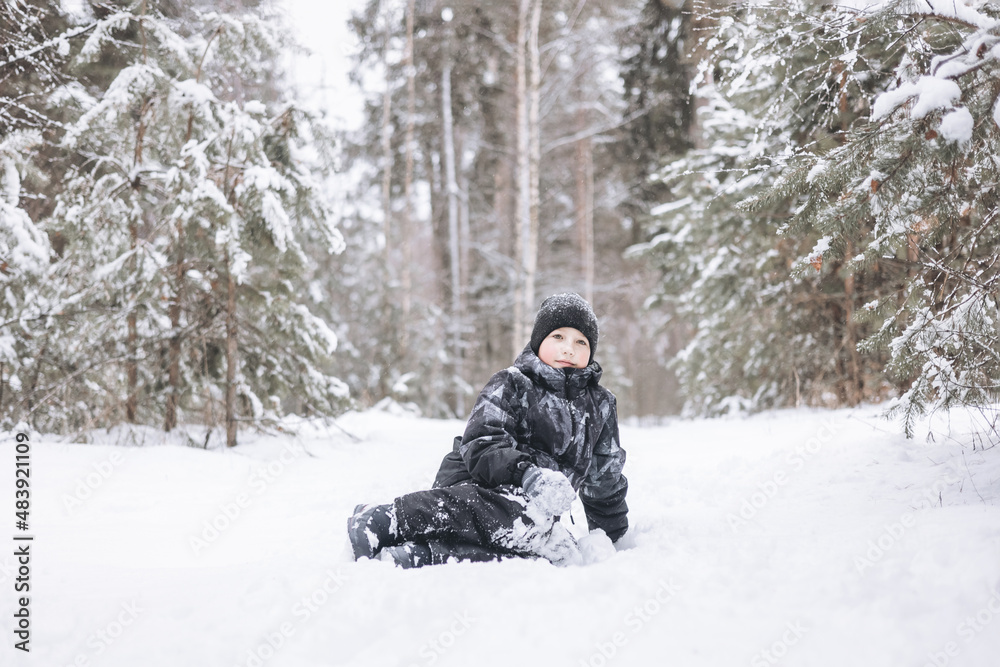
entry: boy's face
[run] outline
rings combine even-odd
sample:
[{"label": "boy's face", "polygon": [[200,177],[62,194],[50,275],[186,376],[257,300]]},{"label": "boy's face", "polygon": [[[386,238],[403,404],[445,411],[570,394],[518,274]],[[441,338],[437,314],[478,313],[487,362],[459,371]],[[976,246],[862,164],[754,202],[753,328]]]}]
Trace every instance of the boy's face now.
[{"label": "boy's face", "polygon": [[562,327],[549,333],[539,346],[538,356],[544,363],[555,368],[584,368],[589,364],[591,351],[589,341],[583,333],[572,327]]}]

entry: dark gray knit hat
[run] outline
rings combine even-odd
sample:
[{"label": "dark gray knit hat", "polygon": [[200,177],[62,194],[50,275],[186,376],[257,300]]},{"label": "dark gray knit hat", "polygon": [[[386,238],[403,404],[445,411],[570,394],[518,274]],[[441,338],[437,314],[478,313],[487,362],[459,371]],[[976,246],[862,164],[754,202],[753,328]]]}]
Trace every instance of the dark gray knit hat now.
[{"label": "dark gray knit hat", "polygon": [[590,344],[590,361],[594,361],[599,335],[599,329],[597,319],[592,308],[588,302],[576,293],[563,293],[550,296],[543,301],[536,316],[530,340],[530,347],[537,354],[542,341],[554,330],[564,327],[573,327],[585,335]]}]

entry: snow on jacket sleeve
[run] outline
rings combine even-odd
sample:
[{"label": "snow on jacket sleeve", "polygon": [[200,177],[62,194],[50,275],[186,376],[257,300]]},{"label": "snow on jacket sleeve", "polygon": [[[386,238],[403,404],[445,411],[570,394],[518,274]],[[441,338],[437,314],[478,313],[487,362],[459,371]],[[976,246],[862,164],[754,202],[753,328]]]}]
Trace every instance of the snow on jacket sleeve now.
[{"label": "snow on jacket sleeve", "polygon": [[584,506],[590,529],[602,528],[612,541],[617,541],[626,531],[628,527],[626,495],[628,487],[628,482],[622,471],[625,462],[626,454],[619,444],[616,399],[611,395],[609,414],[594,449],[592,462],[587,475],[580,489],[580,496]]},{"label": "snow on jacket sleeve", "polygon": [[519,428],[516,413],[520,411],[514,403],[517,399],[517,389],[509,372],[502,371],[492,377],[480,394],[470,416],[459,452],[475,482],[487,487],[493,487],[503,484],[520,485],[524,466],[518,467],[518,463],[531,461],[527,454],[517,449]]}]

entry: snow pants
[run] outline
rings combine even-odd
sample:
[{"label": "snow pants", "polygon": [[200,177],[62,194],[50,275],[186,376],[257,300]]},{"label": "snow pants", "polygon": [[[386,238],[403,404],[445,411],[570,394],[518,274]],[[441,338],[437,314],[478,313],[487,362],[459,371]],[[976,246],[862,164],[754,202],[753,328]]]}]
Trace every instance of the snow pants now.
[{"label": "snow pants", "polygon": [[491,490],[471,483],[460,484],[411,493],[394,499],[397,538],[427,544],[432,552],[432,564],[454,561],[489,561],[511,556],[528,557],[543,556],[557,563],[565,549],[575,550],[575,542],[570,534],[551,517],[540,517],[531,512],[520,488],[503,486]]}]

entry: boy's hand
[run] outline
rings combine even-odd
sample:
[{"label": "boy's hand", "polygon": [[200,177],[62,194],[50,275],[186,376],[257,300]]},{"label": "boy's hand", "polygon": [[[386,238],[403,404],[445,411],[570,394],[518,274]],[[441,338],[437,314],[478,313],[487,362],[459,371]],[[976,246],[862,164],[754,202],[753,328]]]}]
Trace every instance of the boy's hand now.
[{"label": "boy's hand", "polygon": [[525,494],[529,502],[543,512],[549,515],[560,515],[569,510],[576,496],[576,492],[568,478],[560,472],[532,465],[524,474],[522,484]]}]

